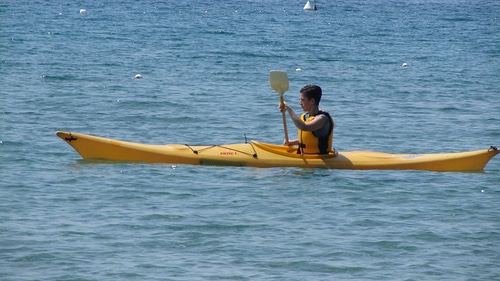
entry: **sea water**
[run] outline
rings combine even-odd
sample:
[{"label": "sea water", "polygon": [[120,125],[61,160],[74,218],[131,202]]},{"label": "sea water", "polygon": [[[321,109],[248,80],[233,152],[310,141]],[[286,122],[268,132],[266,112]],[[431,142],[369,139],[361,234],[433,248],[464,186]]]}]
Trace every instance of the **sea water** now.
[{"label": "sea water", "polygon": [[[474,150],[500,144],[500,2],[494,0],[316,1],[318,11],[303,11],[304,1],[265,0],[231,1],[23,1],[0,2],[0,280],[500,280],[500,158],[494,158],[482,173],[440,173],[420,171],[353,171],[283,168],[267,169],[156,164],[99,163],[80,160],[79,155],[53,133],[58,129],[144,143],[224,144],[245,142],[245,138],[280,144],[284,138],[278,95],[269,87],[269,70],[287,70],[291,86],[284,99],[299,113],[299,89],[306,84],[319,84],[325,92],[320,107],[330,112],[335,121],[334,145],[339,151],[370,150],[398,153],[426,153]],[[295,136],[295,127],[288,119],[289,136]]]}]

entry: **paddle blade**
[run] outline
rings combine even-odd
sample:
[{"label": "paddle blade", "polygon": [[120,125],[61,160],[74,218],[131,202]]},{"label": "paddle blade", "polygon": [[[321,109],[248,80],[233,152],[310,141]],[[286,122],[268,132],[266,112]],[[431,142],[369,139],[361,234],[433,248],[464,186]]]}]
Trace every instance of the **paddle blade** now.
[{"label": "paddle blade", "polygon": [[274,70],[270,70],[270,84],[272,89],[282,96],[289,88],[289,82],[287,74],[285,71]]}]

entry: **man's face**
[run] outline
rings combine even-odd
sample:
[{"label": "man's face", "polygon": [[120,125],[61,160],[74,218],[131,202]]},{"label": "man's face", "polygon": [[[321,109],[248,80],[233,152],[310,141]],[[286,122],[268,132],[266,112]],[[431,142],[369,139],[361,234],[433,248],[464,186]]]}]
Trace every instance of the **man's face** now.
[{"label": "man's face", "polygon": [[303,111],[308,111],[313,108],[315,102],[314,99],[309,99],[302,93],[301,92],[299,103],[300,106],[302,107]]}]

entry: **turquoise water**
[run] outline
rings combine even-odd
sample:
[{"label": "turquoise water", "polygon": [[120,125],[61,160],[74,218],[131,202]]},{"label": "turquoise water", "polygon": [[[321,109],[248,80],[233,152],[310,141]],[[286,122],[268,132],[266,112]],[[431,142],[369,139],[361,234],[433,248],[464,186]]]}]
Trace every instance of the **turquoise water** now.
[{"label": "turquoise water", "polygon": [[[77,153],[53,134],[58,129],[146,143],[222,144],[243,142],[246,138],[281,144],[283,135],[278,95],[269,87],[268,74],[271,69],[287,70],[291,87],[284,97],[298,111],[298,89],[311,82],[325,89],[321,107],[331,112],[336,124],[334,146],[341,151],[364,149],[397,153],[449,152],[481,149],[500,144],[500,60],[500,3],[496,1],[317,1],[318,12],[303,12],[304,1],[172,1],[88,1],[69,3],[62,1],[5,1],[0,4],[0,280],[500,280],[500,231],[498,203],[500,199],[500,158],[494,158],[482,173],[441,173],[414,171],[360,171],[241,168],[179,165],[105,164],[82,161]],[[290,136],[296,134],[289,121]]]}]

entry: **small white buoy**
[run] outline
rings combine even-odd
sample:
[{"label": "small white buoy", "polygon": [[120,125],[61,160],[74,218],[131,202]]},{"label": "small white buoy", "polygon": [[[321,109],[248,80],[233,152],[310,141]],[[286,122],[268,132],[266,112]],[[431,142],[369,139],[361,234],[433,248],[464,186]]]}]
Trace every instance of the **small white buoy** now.
[{"label": "small white buoy", "polygon": [[85,9],[80,9],[79,13],[82,15],[86,15],[87,14],[87,10]]},{"label": "small white buoy", "polygon": [[403,62],[402,67],[407,67],[408,65],[408,63],[404,63]]},{"label": "small white buoy", "polygon": [[303,70],[300,68],[296,68],[296,70],[294,71],[299,72]]},{"label": "small white buoy", "polygon": [[310,1],[307,1],[304,7],[303,6],[303,10],[312,10],[314,9],[312,3],[311,5]]},{"label": "small white buoy", "polygon": [[136,79],[141,79],[142,77],[142,75],[141,74],[137,74],[133,77]]}]

